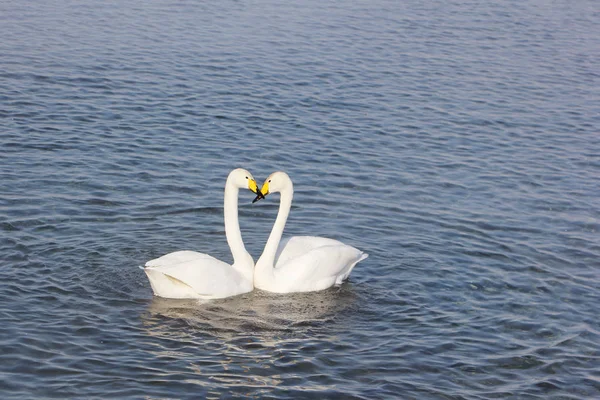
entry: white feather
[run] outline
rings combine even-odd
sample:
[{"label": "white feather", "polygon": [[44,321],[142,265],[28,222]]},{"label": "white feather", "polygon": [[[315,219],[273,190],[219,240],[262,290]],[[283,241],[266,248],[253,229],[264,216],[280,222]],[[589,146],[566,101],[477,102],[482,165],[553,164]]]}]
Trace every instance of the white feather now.
[{"label": "white feather", "polygon": [[318,291],[340,284],[347,278],[357,263],[365,259],[368,255],[353,247],[333,239],[309,236],[296,236],[280,242],[282,233],[290,211],[293,194],[293,185],[288,175],[282,172],[275,172],[265,182],[268,193],[281,192],[279,213],[262,255],[256,264],[254,274],[254,287],[271,292],[284,293]]},{"label": "white feather", "polygon": [[168,298],[190,298],[211,299],[228,297],[249,292],[253,289],[253,259],[244,247],[238,221],[238,194],[240,188],[247,188],[256,190],[255,180],[248,171],[241,169],[235,169],[229,175],[225,186],[224,207],[225,230],[228,242],[235,262],[230,265],[207,254],[190,251],[177,251],[149,261],[145,265],[144,270],[150,282],[153,291],[156,296]]}]

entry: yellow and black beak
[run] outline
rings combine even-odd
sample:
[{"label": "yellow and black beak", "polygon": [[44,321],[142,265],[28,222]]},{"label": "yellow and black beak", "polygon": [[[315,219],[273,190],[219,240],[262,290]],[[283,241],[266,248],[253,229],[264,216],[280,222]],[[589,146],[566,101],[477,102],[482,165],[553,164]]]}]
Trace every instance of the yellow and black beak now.
[{"label": "yellow and black beak", "polygon": [[257,201],[257,199],[261,199],[264,198],[264,197],[258,188],[256,181],[254,179],[250,179],[248,182],[248,189],[252,192],[256,194],[257,194],[257,196],[254,200],[253,202]]},{"label": "yellow and black beak", "polygon": [[251,202],[254,203],[265,198],[269,193],[269,182],[265,182],[262,187],[260,191],[255,192],[257,195],[253,201]]}]

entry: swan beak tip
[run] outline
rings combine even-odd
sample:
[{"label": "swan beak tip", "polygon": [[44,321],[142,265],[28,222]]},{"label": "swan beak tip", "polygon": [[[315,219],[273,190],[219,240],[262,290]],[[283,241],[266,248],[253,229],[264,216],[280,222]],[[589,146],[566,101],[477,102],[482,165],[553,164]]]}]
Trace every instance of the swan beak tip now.
[{"label": "swan beak tip", "polygon": [[254,203],[260,200],[265,198],[265,196],[260,192],[262,191],[257,191],[256,196],[252,202],[253,203]]}]

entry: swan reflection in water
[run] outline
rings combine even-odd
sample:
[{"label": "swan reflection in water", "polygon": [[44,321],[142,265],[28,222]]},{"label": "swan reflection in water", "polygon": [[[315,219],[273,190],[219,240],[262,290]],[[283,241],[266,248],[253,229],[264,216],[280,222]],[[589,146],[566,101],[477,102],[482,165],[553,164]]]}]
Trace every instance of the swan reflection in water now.
[{"label": "swan reflection in water", "polygon": [[[321,357],[328,358],[339,344],[338,333],[350,329],[349,314],[357,302],[358,296],[349,282],[340,286],[317,292],[297,293],[281,295],[257,290],[238,296],[217,300],[178,300],[155,297],[151,300],[148,310],[142,316],[144,340],[146,349],[169,370],[175,365],[184,364],[191,375],[184,381],[207,388],[217,382],[222,386],[244,390],[259,387],[267,391],[298,379],[299,368],[324,362]],[[294,385],[299,390],[327,390],[320,382],[300,382]]]},{"label": "swan reflection in water", "polygon": [[[349,282],[340,286],[317,292],[277,294],[256,290],[252,292],[230,298],[206,301],[193,299],[178,300],[153,297],[147,312],[143,317],[147,333],[152,336],[162,336],[166,338],[174,338],[182,334],[180,323],[187,325],[195,337],[200,332],[224,339],[230,339],[251,334],[255,337],[278,335],[287,332],[297,334],[305,328],[312,328],[333,320],[340,313],[353,306],[356,296]],[[180,329],[174,329],[174,325],[178,325]]]}]

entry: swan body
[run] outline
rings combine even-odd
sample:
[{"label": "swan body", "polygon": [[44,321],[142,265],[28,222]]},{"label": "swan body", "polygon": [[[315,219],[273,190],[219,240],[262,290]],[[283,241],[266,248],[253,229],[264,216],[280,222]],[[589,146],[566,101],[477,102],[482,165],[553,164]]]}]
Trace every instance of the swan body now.
[{"label": "swan body", "polygon": [[353,247],[333,239],[309,236],[297,236],[281,241],[281,237],[290,211],[293,194],[293,183],[287,174],[283,172],[275,172],[269,176],[263,185],[261,191],[263,197],[271,193],[279,192],[281,195],[278,215],[266,245],[261,256],[257,262],[254,271],[254,286],[259,289],[272,292],[283,293],[320,291],[335,285],[339,285],[347,278],[357,263],[365,259],[368,255]]},{"label": "swan body", "polygon": [[243,169],[235,169],[229,175],[225,184],[224,201],[224,213],[226,237],[234,259],[234,263],[230,265],[207,254],[190,251],[177,251],[149,261],[145,265],[144,271],[148,277],[155,296],[180,299],[185,298],[213,299],[233,296],[253,291],[253,273],[254,261],[246,250],[242,240],[238,218],[238,199],[239,189],[246,188],[258,194],[256,182],[249,172]]}]

